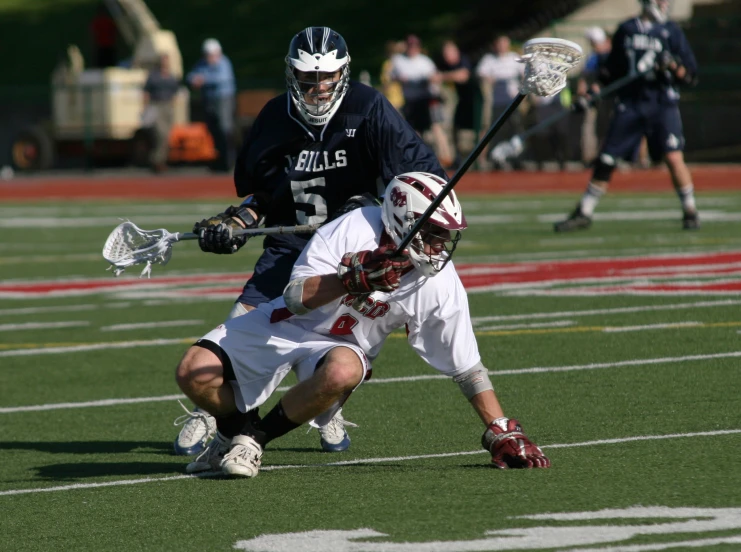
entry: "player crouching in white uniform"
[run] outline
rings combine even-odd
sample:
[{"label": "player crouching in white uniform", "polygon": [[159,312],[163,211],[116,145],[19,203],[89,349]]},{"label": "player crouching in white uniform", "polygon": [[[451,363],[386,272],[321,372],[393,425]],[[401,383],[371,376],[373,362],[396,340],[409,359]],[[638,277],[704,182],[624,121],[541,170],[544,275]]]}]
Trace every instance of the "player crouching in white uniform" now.
[{"label": "player crouching in white uniform", "polygon": [[[466,221],[454,192],[444,199],[403,256],[394,254],[395,248],[445,186],[444,179],[429,173],[415,172],[397,176],[387,187],[383,206],[359,208],[322,227],[308,243],[295,265],[284,295],[216,328],[189,349],[177,369],[178,385],[191,400],[216,418],[218,433],[205,451],[186,467],[189,473],[220,469],[230,476],[255,477],[258,473],[264,448],[271,441],[307,422],[320,425],[330,419],[355,389],[370,376],[371,364],[390,332],[407,325],[409,343],[426,362],[455,381],[486,426],[481,444],[492,454],[493,465],[499,468],[550,467],[550,460],[524,434],[517,421],[505,417],[481,360],[470,320],[467,297],[457,273],[449,261]],[[256,410],[269,398],[290,370],[294,370],[299,381],[262,420]]]}]

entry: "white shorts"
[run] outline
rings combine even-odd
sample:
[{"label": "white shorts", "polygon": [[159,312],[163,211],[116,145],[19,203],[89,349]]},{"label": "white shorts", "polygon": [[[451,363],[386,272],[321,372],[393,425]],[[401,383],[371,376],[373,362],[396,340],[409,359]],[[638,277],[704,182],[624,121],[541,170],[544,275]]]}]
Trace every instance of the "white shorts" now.
[{"label": "white shorts", "polygon": [[[290,370],[294,370],[299,381],[304,381],[312,376],[319,362],[328,352],[337,347],[345,347],[354,351],[360,359],[363,370],[362,383],[369,375],[371,366],[364,352],[359,346],[310,332],[284,321],[271,323],[268,314],[259,308],[244,315],[228,320],[201,338],[216,344],[229,356],[236,380],[232,383],[235,393],[235,400],[240,411],[247,412],[266,402]],[[328,410],[315,418],[313,425],[326,425],[342,405],[352,390]]]}]

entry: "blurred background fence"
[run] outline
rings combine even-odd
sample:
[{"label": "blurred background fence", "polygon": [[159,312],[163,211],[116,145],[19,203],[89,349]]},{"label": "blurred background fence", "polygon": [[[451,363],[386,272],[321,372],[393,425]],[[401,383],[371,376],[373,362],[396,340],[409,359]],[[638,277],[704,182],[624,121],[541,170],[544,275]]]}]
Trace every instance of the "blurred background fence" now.
[{"label": "blurred background fence", "polygon": [[[560,36],[585,44],[584,29],[597,25],[611,33],[619,21],[638,12],[637,0],[533,0],[528,3],[475,1],[462,5],[436,0],[406,2],[405,12],[413,16],[398,17],[398,3],[385,0],[359,1],[343,8],[310,6],[305,3],[225,0],[209,3],[192,0],[108,0],[101,5],[117,14],[118,37],[115,47],[117,64],[126,67],[139,54],[143,37],[167,29],[172,35],[183,72],[197,62],[204,37],[216,36],[234,65],[238,87],[237,126],[243,131],[268,98],[284,90],[283,59],[291,34],[308,25],[329,25],[344,34],[351,51],[353,76],[378,87],[381,66],[386,58],[384,47],[389,40],[402,40],[409,32],[420,36],[430,56],[438,52],[444,39],[453,38],[474,63],[486,52],[494,36],[501,33],[511,36],[515,46],[534,36]],[[0,39],[6,60],[0,78],[0,166],[16,164],[19,134],[37,132],[40,146],[54,149],[52,167],[92,167],[94,151],[114,147],[105,145],[98,128],[100,113],[94,99],[102,84],[65,82],[53,77],[61,67],[70,62],[69,46],[76,43],[85,70],[94,56],[89,27],[102,3],[92,0],[39,0],[24,3],[14,0],[0,0]],[[674,0],[674,12],[696,54],[701,69],[698,87],[683,92],[681,107],[685,127],[687,160],[701,162],[741,162],[741,0]],[[60,89],[68,102],[76,101],[81,112],[73,155],[66,155],[57,147]],[[197,96],[184,90],[182,101],[189,120],[196,123],[204,119]],[[569,124],[570,157],[577,161],[580,120],[574,116]],[[141,82],[118,82],[120,96],[140,94]],[[480,125],[481,95],[476,96],[476,127]],[[131,161],[130,148],[126,150],[127,162]]]}]

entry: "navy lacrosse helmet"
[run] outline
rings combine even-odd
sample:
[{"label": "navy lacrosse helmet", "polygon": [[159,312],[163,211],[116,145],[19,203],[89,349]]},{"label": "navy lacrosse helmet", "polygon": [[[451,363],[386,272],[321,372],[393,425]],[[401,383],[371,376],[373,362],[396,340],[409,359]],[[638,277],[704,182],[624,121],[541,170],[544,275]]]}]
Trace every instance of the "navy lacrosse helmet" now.
[{"label": "navy lacrosse helmet", "polygon": [[294,36],[290,43],[286,63],[286,81],[289,94],[301,117],[308,123],[314,125],[323,125],[327,123],[338,108],[347,90],[350,72],[349,67],[350,58],[345,40],[340,34],[327,27],[308,27]]},{"label": "navy lacrosse helmet", "polygon": [[639,1],[644,12],[648,14],[652,19],[658,23],[663,23],[667,21],[670,7],[670,0],[639,0]]}]

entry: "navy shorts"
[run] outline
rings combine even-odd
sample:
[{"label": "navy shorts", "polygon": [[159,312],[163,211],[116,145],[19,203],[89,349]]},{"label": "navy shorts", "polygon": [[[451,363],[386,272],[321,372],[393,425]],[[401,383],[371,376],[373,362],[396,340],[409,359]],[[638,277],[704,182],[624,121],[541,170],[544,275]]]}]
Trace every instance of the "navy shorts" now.
[{"label": "navy shorts", "polygon": [[245,285],[242,292],[237,301],[255,307],[282,295],[284,288],[288,284],[293,267],[301,252],[301,249],[278,246],[268,246],[258,260],[252,276]]},{"label": "navy shorts", "polygon": [[655,161],[660,161],[666,153],[674,151],[682,151],[685,143],[679,109],[677,105],[669,105],[654,103],[639,103],[625,102],[616,104],[601,153],[631,161],[640,146],[641,138],[646,136],[650,158]]}]

